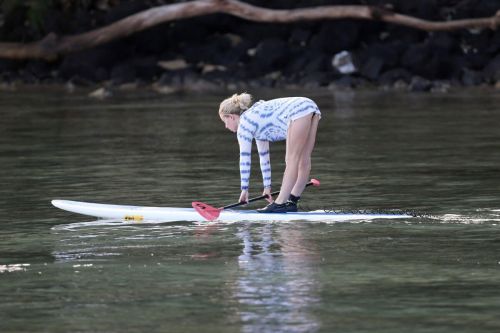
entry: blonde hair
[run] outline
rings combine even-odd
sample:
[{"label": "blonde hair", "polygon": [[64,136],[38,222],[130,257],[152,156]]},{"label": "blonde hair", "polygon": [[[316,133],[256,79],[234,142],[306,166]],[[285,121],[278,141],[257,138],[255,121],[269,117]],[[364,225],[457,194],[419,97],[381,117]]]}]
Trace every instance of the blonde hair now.
[{"label": "blonde hair", "polygon": [[246,92],[241,94],[235,94],[221,102],[219,109],[219,115],[228,115],[233,114],[240,115],[249,108],[252,102],[252,96]]}]

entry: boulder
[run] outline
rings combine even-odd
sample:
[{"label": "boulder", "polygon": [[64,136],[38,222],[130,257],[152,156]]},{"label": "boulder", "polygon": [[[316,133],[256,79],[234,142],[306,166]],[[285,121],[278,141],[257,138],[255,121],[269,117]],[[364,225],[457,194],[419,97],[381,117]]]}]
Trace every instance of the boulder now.
[{"label": "boulder", "polygon": [[384,65],[384,61],[382,58],[378,57],[372,57],[368,59],[368,61],[363,64],[360,70],[360,74],[366,78],[370,79],[371,80],[376,80],[379,76],[380,72],[381,72]]},{"label": "boulder", "polygon": [[88,95],[89,97],[94,99],[103,100],[112,97],[113,95],[112,91],[108,88],[106,87],[102,87],[92,92]]},{"label": "boulder", "polygon": [[349,52],[344,50],[334,55],[332,61],[332,65],[334,69],[338,72],[342,74],[351,74],[357,72],[358,70],[353,60],[353,55]]},{"label": "boulder", "polygon": [[[109,72],[112,67],[128,58],[132,57],[133,52],[130,48],[125,46],[122,42],[115,42],[91,49],[67,55],[62,61],[59,68],[59,74],[64,79],[70,79],[75,76],[91,81],[97,82],[103,80],[102,73]],[[97,70],[102,67],[101,75],[98,75]]]},{"label": "boulder", "polygon": [[15,71],[23,65],[23,63],[22,62],[8,59],[4,59],[0,58],[0,73]]},{"label": "boulder", "polygon": [[432,87],[432,82],[424,78],[418,76],[414,76],[411,80],[410,85],[409,83],[408,89],[413,92],[425,92],[429,91]]},{"label": "boulder", "polygon": [[256,48],[255,53],[253,57],[252,62],[256,68],[260,69],[261,73],[266,73],[276,68],[282,68],[287,62],[289,53],[288,50],[288,46],[286,42],[280,39],[270,38],[272,39],[266,39],[259,43]]},{"label": "boulder", "polygon": [[411,72],[420,72],[423,67],[427,66],[431,55],[431,50],[428,45],[423,43],[418,44],[410,45],[402,55],[401,60],[401,65],[405,68]]},{"label": "boulder", "polygon": [[290,45],[294,45],[302,48],[306,46],[308,43],[312,33],[310,29],[305,28],[301,27],[297,27],[292,30],[288,42]]},{"label": "boulder", "polygon": [[410,83],[412,77],[411,73],[407,70],[403,68],[396,68],[387,71],[380,75],[379,79],[379,83],[385,86],[393,86],[397,81],[401,81],[406,83],[406,84]]},{"label": "boulder", "polygon": [[317,71],[331,71],[328,59],[325,55],[318,51],[314,49],[301,49],[296,48],[292,49],[288,60],[286,66],[283,70],[284,75],[289,78],[299,78],[305,76],[308,72]]},{"label": "boulder", "polygon": [[483,82],[484,78],[483,79],[483,74],[481,71],[477,71],[466,68],[463,68],[462,82],[464,86],[475,86],[479,85]]},{"label": "boulder", "polygon": [[44,61],[32,60],[34,61],[29,61],[25,66],[24,70],[30,73],[36,78],[40,80],[46,79],[50,77],[51,77],[51,72],[52,68],[51,68],[50,64]]},{"label": "boulder", "polygon": [[497,55],[497,56],[493,58],[483,70],[483,75],[487,82],[491,83],[495,83],[500,81],[500,54]]},{"label": "boulder", "polygon": [[132,63],[128,62],[120,63],[114,66],[113,67],[110,74],[110,79],[114,85],[120,85],[126,83],[134,82],[136,79],[136,72],[135,68]]},{"label": "boulder", "polygon": [[326,54],[335,54],[344,50],[349,50],[353,49],[357,46],[359,39],[359,22],[351,21],[325,21],[321,26],[318,32],[312,34],[308,46]]}]

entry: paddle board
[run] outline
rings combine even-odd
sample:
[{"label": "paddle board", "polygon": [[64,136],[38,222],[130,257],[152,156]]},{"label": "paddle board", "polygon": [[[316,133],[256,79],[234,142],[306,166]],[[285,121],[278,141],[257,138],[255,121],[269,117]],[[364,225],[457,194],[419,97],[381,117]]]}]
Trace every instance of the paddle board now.
[{"label": "paddle board", "polygon": [[[148,222],[177,222],[181,221],[198,222],[206,222],[206,219],[192,208],[158,207],[135,206],[104,204],[75,201],[65,200],[51,200],[54,206],[63,210],[103,219],[112,219],[125,221]],[[408,214],[369,214],[339,213],[320,210],[304,212],[288,213],[276,213],[268,214],[260,213],[254,210],[223,210],[217,220],[221,222],[256,221],[312,221],[335,222],[381,219],[404,219],[414,217]]]}]

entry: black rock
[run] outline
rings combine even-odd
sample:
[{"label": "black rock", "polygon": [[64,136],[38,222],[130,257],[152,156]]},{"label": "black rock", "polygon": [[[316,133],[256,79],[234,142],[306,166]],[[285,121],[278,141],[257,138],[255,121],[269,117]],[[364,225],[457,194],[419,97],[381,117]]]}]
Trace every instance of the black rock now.
[{"label": "black rock", "polygon": [[189,43],[182,47],[182,55],[186,61],[192,64],[196,64],[201,62],[210,64],[227,66],[228,67],[236,64],[247,58],[247,51],[250,46],[250,42],[243,40],[238,44],[234,46],[228,36],[224,35],[214,35],[207,39],[207,41],[203,43]]},{"label": "black rock", "polygon": [[207,39],[206,43],[204,43],[205,46],[203,51],[205,56],[204,62],[212,64],[228,66],[236,64],[241,58],[246,56],[246,52],[249,45],[245,42],[242,41],[240,45],[234,46],[233,45],[230,39],[227,35],[221,35],[217,34]]},{"label": "black rock", "polygon": [[390,24],[386,26],[385,32],[387,33],[387,41],[396,41],[401,43],[405,45],[415,44],[423,42],[428,35],[427,32],[407,27],[396,25],[390,25]]},{"label": "black rock", "polygon": [[445,81],[434,81],[432,85],[432,87],[430,91],[434,93],[447,93],[451,89],[452,83],[453,82]]},{"label": "black rock", "polygon": [[469,52],[463,56],[464,58],[466,68],[467,67],[475,70],[479,70],[487,66],[490,59],[490,56],[484,53],[476,52]]},{"label": "black rock", "polygon": [[183,87],[186,90],[196,92],[215,92],[220,90],[222,83],[215,81],[197,77],[198,76],[188,76],[184,78]]},{"label": "black rock", "polygon": [[381,85],[391,86],[397,81],[402,81],[408,84],[411,80],[412,77],[410,72],[405,69],[401,68],[396,68],[387,71],[380,75],[379,79],[379,83],[383,84]]},{"label": "black rock", "polygon": [[17,75],[16,73],[7,71],[3,71],[5,72],[0,72],[0,83],[10,83],[15,80],[15,79]]},{"label": "black rock", "polygon": [[[182,44],[194,44],[203,42],[209,36],[212,31],[206,28],[197,21],[201,18],[194,18],[190,19],[172,22],[166,25],[167,29],[166,35],[164,35],[165,41],[170,49],[176,49]],[[196,27],[195,29],[192,27]]]},{"label": "black rock", "polygon": [[192,82],[200,78],[199,74],[188,68],[189,69],[185,69],[176,71],[168,71],[163,73],[160,78],[157,82],[158,85],[168,85],[177,87],[181,87],[185,85],[185,82]]},{"label": "black rock", "polygon": [[447,75],[446,79],[454,81],[461,81],[462,71],[462,69],[468,66],[467,62],[464,56],[460,54],[451,54],[446,65],[448,71],[446,77]]},{"label": "black rock", "polygon": [[91,81],[87,79],[75,75],[69,79],[67,83],[71,85],[77,86],[88,87],[94,85],[96,81]]},{"label": "black rock", "polygon": [[492,33],[489,43],[489,45],[487,49],[486,50],[487,53],[492,55],[497,54],[500,50],[500,30],[497,29],[494,33]]},{"label": "black rock", "polygon": [[133,55],[133,48],[128,47],[122,42],[114,42],[95,48],[67,55],[62,61],[59,70],[60,76],[64,79],[68,80],[76,76],[88,80],[96,82],[100,81],[102,75],[98,75],[97,71],[100,67],[108,71],[114,66],[122,62]]},{"label": "black rock", "polygon": [[335,54],[344,50],[349,50],[356,47],[359,39],[359,22],[349,21],[326,21],[321,26],[318,32],[313,34],[310,39],[310,47],[320,51],[326,54]]},{"label": "black rock", "polygon": [[158,60],[155,56],[145,57],[137,58],[132,61],[132,65],[134,68],[137,78],[149,81],[154,80],[162,74],[163,72],[162,68],[158,64]]},{"label": "black rock", "polygon": [[498,2],[490,0],[476,0],[472,1],[463,1],[459,2],[454,8],[454,19],[462,19],[480,17],[487,17],[495,15],[498,10]]},{"label": "black rock", "polygon": [[30,84],[36,84],[40,82],[40,80],[34,75],[30,72],[23,69],[18,72],[19,78],[23,83]]},{"label": "black rock", "polygon": [[167,37],[169,30],[168,25],[159,25],[133,35],[131,39],[131,44],[134,45],[135,52],[139,54],[154,55],[161,54],[164,50],[168,50],[171,46]]},{"label": "black rock", "polygon": [[98,80],[95,74],[95,66],[88,63],[82,62],[66,57],[59,69],[59,73],[61,78],[69,80],[74,77],[78,77],[87,80],[97,82]]},{"label": "black rock", "polygon": [[71,20],[70,16],[55,9],[51,7],[48,11],[43,20],[44,30],[48,33],[53,33],[57,35],[63,35],[68,29],[68,25],[66,22]]},{"label": "black rock", "polygon": [[413,45],[409,46],[403,54],[401,58],[401,65],[407,69],[411,72],[418,72],[422,67],[427,66],[431,55],[431,50],[428,45],[423,43]]},{"label": "black rock", "polygon": [[487,82],[491,83],[495,83],[500,81],[500,54],[499,54],[494,58],[493,58],[483,70],[483,75]]},{"label": "black rock", "polygon": [[452,57],[448,50],[443,48],[433,48],[432,43],[428,42],[424,42],[416,45],[411,45],[404,53],[401,59],[401,65],[415,75],[425,77],[429,79],[444,79],[448,77],[450,73],[455,71],[454,65],[450,60]]},{"label": "black rock", "polygon": [[126,62],[128,63],[121,63],[114,66],[113,67],[110,74],[110,77],[113,83],[114,84],[118,85],[126,83],[134,82],[136,79],[136,73],[137,75],[135,68],[133,64]]},{"label": "black rock", "polygon": [[486,29],[484,30],[480,30],[472,32],[468,30],[462,30],[456,33],[460,37],[456,44],[459,46],[462,45],[467,45],[471,52],[477,53],[475,52],[482,53],[487,53],[487,51],[491,46],[491,40],[493,33],[490,29]]},{"label": "black rock", "polygon": [[381,72],[397,67],[402,54],[406,47],[401,43],[394,41],[386,43],[376,42],[368,45],[356,53],[355,61],[361,75],[371,80],[377,79]]},{"label": "black rock", "polygon": [[301,47],[300,51],[296,51],[291,54],[287,65],[283,71],[284,75],[288,77],[300,77],[304,74],[306,66],[322,55],[322,54],[314,49],[309,49],[303,50]]},{"label": "black rock", "polygon": [[285,24],[279,24],[259,23],[239,20],[235,25],[231,28],[232,32],[251,42],[252,46],[254,46],[266,39],[277,39],[282,41],[287,42],[289,38],[290,31],[289,27]]},{"label": "black rock", "polygon": [[435,20],[441,19],[439,17],[438,2],[437,0],[415,1],[409,1],[398,1],[394,2],[394,11],[400,13],[426,19]]},{"label": "black rock", "polygon": [[306,83],[310,88],[315,85],[319,87],[320,86],[326,86],[332,81],[332,77],[328,73],[317,71],[315,72],[310,72],[305,75],[301,80],[301,84],[305,85]]},{"label": "black rock", "polygon": [[328,72],[332,72],[329,59],[326,55],[322,54],[317,54],[313,57],[311,57],[311,59],[307,62],[303,68],[304,73],[318,72],[322,72],[326,73]]},{"label": "black rock", "polygon": [[286,64],[288,57],[288,46],[286,42],[282,40],[272,38],[274,39],[265,39],[257,45],[253,59],[254,66],[256,63],[262,72],[265,73],[270,71],[276,68],[282,68]]},{"label": "black rock", "polygon": [[483,81],[483,73],[479,71],[475,71],[464,67],[463,71],[462,82],[464,86],[475,86],[481,84]]},{"label": "black rock", "polygon": [[413,92],[425,92],[429,91],[432,87],[432,82],[426,79],[421,77],[416,76],[414,77],[413,77],[409,85],[409,90]]},{"label": "black rock", "polygon": [[448,53],[436,50],[432,55],[428,62],[427,66],[422,67],[419,71],[416,72],[428,78],[433,79],[445,79],[449,78],[452,73],[460,69],[455,67],[455,63],[451,60],[454,58]]},{"label": "black rock", "polygon": [[458,51],[458,40],[454,34],[449,32],[432,32],[427,40],[428,45],[433,51],[438,50],[449,53]]},{"label": "black rock", "polygon": [[301,47],[305,47],[308,43],[311,35],[311,31],[312,30],[301,27],[297,27],[292,30],[292,31],[289,38],[289,42],[291,45],[295,45]]},{"label": "black rock", "polygon": [[12,60],[8,59],[4,59],[0,58],[0,73],[11,71],[14,71],[21,67],[23,64],[23,62],[19,61]]},{"label": "black rock", "polygon": [[96,18],[93,13],[87,10],[82,9],[78,8],[69,23],[71,26],[70,31],[75,34],[80,33],[84,33],[89,30],[97,28],[99,26],[104,26],[110,23],[105,19],[100,19],[99,22],[96,22],[95,19]]},{"label": "black rock", "polygon": [[377,79],[384,65],[384,62],[382,58],[376,57],[371,57],[367,62],[363,64],[360,70],[360,74],[365,77],[371,80],[373,80]]},{"label": "black rock", "polygon": [[48,62],[35,60],[28,62],[25,66],[25,70],[30,73],[35,77],[40,80],[46,79],[50,77],[51,75],[51,67]]}]

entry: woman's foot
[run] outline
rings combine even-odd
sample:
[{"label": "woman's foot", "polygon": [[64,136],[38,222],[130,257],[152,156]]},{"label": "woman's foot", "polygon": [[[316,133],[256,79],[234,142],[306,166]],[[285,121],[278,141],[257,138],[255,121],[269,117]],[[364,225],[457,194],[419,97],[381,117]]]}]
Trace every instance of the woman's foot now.
[{"label": "woman's foot", "polygon": [[263,208],[259,209],[257,209],[257,212],[262,213],[279,213],[296,212],[297,210],[297,206],[288,200],[287,202],[282,204],[278,204],[275,202],[272,203]]},{"label": "woman's foot", "polygon": [[290,200],[289,200],[285,203],[287,210],[287,212],[298,212],[297,203]]}]

